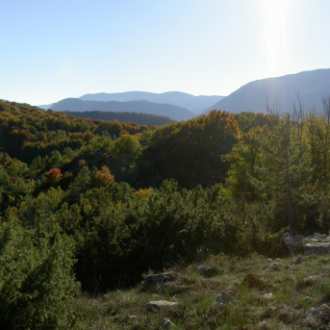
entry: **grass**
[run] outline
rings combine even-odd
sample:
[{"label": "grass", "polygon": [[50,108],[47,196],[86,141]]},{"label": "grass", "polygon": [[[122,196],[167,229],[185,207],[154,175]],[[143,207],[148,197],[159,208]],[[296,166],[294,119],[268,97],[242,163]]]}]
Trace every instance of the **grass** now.
[{"label": "grass", "polygon": [[[222,256],[212,256],[203,263],[218,267],[219,271],[214,277],[205,277],[198,272],[197,265],[191,265],[187,267],[177,267],[173,269],[178,275],[178,279],[170,286],[159,289],[144,291],[139,285],[135,288],[110,292],[98,297],[81,296],[77,299],[76,308],[80,319],[79,328],[86,330],[124,329],[137,330],[166,329],[163,319],[169,319],[176,325],[170,329],[187,329],[191,330],[206,329],[237,329],[241,330],[270,329],[307,329],[302,322],[309,308],[330,302],[330,256],[305,256],[301,262],[296,262],[296,257],[273,260],[256,255],[246,258],[237,258]],[[179,303],[177,307],[156,312],[148,312],[145,307],[148,301],[160,299],[175,301]],[[217,303],[217,297],[224,292],[229,299],[224,305]]]}]

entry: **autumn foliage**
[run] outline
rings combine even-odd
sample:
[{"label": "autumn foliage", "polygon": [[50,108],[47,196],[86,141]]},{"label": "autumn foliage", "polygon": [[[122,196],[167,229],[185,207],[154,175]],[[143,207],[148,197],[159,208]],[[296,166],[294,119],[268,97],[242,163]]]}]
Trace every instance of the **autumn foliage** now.
[{"label": "autumn foliage", "polygon": [[95,176],[98,181],[103,184],[109,184],[113,182],[114,182],[114,177],[111,173],[110,169],[106,166],[105,165],[100,168],[102,169],[97,170]]},{"label": "autumn foliage", "polygon": [[51,168],[48,172],[47,174],[49,178],[50,179],[56,181],[54,180],[59,180],[62,176],[62,172],[60,168]]}]

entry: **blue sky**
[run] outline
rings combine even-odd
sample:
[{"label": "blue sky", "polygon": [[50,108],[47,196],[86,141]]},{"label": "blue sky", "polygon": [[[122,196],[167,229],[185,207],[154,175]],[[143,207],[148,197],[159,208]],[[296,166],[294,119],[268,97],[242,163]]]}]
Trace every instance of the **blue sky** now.
[{"label": "blue sky", "polygon": [[251,80],[312,69],[330,67],[330,44],[329,40],[330,22],[330,1],[322,0],[88,0],[1,0],[0,5],[0,98],[35,104],[49,103],[65,97],[76,97],[88,92],[115,92],[129,90],[144,90],[157,92],[178,90],[199,94],[214,94],[225,95]]}]

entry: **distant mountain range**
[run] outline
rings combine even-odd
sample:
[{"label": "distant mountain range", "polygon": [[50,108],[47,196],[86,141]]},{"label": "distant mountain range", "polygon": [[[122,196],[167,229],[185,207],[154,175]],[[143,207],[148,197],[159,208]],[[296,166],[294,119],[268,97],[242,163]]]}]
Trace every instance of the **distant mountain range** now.
[{"label": "distant mountain range", "polygon": [[155,126],[168,124],[175,122],[167,117],[158,116],[149,114],[139,113],[112,112],[90,111],[86,111],[84,112],[65,112],[66,114],[82,118],[87,118],[93,120],[100,120],[111,121],[116,120],[120,122],[131,123],[142,125],[151,125]]},{"label": "distant mountain range", "polygon": [[129,101],[125,102],[113,101],[90,101],[77,98],[67,98],[51,105],[45,107],[56,111],[71,112],[102,111],[103,112],[120,112],[141,113],[167,117],[176,120],[185,120],[193,117],[194,113],[185,108],[169,104],[154,103],[147,101]]},{"label": "distant mountain range", "polygon": [[117,101],[121,102],[136,101],[148,101],[153,103],[168,104],[188,109],[189,110],[196,114],[198,114],[204,111],[211,106],[221,100],[223,96],[214,95],[210,96],[202,95],[198,95],[198,96],[182,92],[175,91],[169,92],[159,93],[155,93],[139,91],[127,91],[129,92],[113,93],[101,93],[89,94],[83,95],[80,99],[88,101]]},{"label": "distant mountain range", "polygon": [[209,109],[219,108],[231,112],[240,112],[245,111],[260,112],[264,112],[269,108],[281,112],[288,112],[292,111],[294,105],[300,100],[303,106],[305,111],[313,111],[320,112],[322,109],[322,99],[330,97],[330,69],[321,69],[319,70],[309,71],[272,78],[264,79],[251,82],[243,86],[215,104]]},{"label": "distant mountain range", "polygon": [[255,112],[265,112],[269,109],[280,112],[290,112],[297,103],[301,102],[305,111],[321,112],[323,99],[330,97],[330,69],[318,69],[320,70],[309,71],[272,78],[263,79],[251,82],[241,87],[226,97],[220,96],[197,96],[181,92],[176,92],[155,93],[136,91],[117,93],[103,93],[87,94],[79,98],[73,98],[65,99],[51,105],[43,107],[61,111],[82,112],[89,111],[142,113],[165,117],[175,120],[186,120],[200,113],[213,109],[220,109],[234,113],[246,111]]}]

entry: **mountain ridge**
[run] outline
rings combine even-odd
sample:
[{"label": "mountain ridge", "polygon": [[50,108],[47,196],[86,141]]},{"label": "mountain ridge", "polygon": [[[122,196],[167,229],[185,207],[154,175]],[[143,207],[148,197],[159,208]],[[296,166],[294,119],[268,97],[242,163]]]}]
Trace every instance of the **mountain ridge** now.
[{"label": "mountain ridge", "polygon": [[154,103],[147,101],[129,101],[125,102],[115,101],[92,101],[82,100],[78,98],[66,98],[49,106],[49,109],[57,111],[74,112],[96,111],[109,112],[121,112],[141,113],[166,117],[168,117],[173,120],[185,120],[193,117],[194,113],[185,108],[167,104]]},{"label": "mountain ridge", "polygon": [[293,107],[297,102],[301,102],[307,112],[312,110],[318,112],[322,111],[322,99],[330,97],[330,69],[318,69],[316,70],[303,71],[297,73],[268,78],[260,79],[249,82],[236,90],[212,106],[208,109],[220,108],[227,111],[236,113],[245,111],[260,112],[264,112],[269,108],[275,108],[281,112],[290,112]]},{"label": "mountain ridge", "polygon": [[186,108],[196,114],[198,114],[202,112],[213,104],[221,100],[224,96],[214,95],[195,95],[183,92],[177,91],[169,91],[161,93],[148,92],[144,91],[125,91],[127,92],[109,93],[105,92],[97,93],[91,93],[82,95],[79,99],[90,101],[119,101],[123,102],[132,101],[146,101],[163,104],[164,103]]}]

